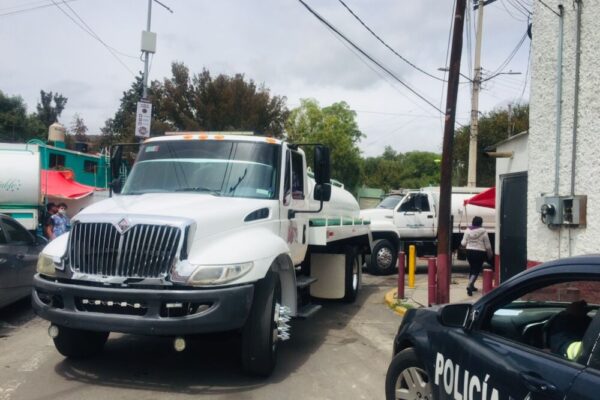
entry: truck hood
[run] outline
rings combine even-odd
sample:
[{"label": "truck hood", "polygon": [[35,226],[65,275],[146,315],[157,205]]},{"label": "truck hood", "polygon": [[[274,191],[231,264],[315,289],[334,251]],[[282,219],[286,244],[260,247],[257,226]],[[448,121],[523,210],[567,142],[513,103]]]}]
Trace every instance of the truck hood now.
[{"label": "truck hood", "polygon": [[75,216],[74,220],[82,219],[87,221],[94,220],[96,215],[101,219],[111,216],[128,217],[141,217],[152,220],[153,216],[158,220],[173,218],[192,220],[196,223],[199,232],[204,232],[203,236],[240,227],[248,214],[263,208],[270,208],[269,219],[274,217],[276,201],[272,200],[224,197],[214,196],[209,194],[187,193],[153,193],[138,195],[116,196],[89,206]]}]

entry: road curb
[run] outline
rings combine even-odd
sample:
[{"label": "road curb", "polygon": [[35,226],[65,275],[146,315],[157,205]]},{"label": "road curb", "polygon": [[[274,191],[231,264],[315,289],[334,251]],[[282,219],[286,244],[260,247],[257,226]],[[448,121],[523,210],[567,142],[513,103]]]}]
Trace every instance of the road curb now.
[{"label": "road curb", "polygon": [[408,308],[405,307],[400,305],[397,305],[397,289],[392,289],[385,294],[384,298],[386,303],[391,309],[395,311],[395,313],[401,316],[404,316],[408,309]]}]

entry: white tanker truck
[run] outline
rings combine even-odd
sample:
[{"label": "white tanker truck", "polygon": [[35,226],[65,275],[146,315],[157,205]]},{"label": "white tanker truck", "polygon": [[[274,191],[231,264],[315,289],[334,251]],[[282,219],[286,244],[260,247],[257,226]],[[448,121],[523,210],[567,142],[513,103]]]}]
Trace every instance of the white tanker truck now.
[{"label": "white tanker truck", "polygon": [[[110,332],[171,336],[176,350],[183,351],[187,335],[234,330],[240,333],[243,370],[251,374],[268,375],[274,369],[279,344],[290,337],[289,318],[308,317],[321,307],[311,299],[337,299],[351,303],[356,297],[361,283],[361,258],[370,251],[371,238],[368,222],[360,218],[358,202],[345,189],[329,184],[329,148],[315,146],[314,180],[307,172],[305,153],[297,146],[270,138],[208,132],[151,138],[142,144],[132,170],[121,191],[118,179],[112,185],[117,195],[88,207],[74,217],[71,232],[52,241],[40,254],[32,301],[36,313],[51,322],[49,332],[59,352],[68,357],[90,356],[102,350]],[[115,159],[112,171],[119,171],[119,162]]]}]

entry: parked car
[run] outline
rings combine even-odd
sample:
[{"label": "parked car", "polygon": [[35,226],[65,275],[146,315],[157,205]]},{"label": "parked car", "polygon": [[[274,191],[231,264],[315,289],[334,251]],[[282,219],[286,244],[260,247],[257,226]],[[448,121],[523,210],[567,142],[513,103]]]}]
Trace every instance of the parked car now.
[{"label": "parked car", "polygon": [[30,295],[32,288],[33,277],[36,271],[37,257],[40,252],[47,241],[42,238],[36,238],[17,221],[5,214],[0,214],[0,308]]},{"label": "parked car", "polygon": [[528,270],[512,278],[473,304],[451,304],[440,307],[409,310],[405,316],[394,341],[393,357],[386,376],[386,399],[576,399],[599,399],[600,386],[600,256],[582,256],[548,263]]}]

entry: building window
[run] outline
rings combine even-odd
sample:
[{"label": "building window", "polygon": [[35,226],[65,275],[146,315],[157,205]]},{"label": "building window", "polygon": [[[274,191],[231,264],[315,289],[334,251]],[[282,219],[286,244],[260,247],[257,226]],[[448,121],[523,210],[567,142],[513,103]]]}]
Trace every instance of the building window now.
[{"label": "building window", "polygon": [[51,153],[50,152],[49,159],[49,168],[51,169],[55,169],[64,168],[65,166],[65,157],[66,156],[57,154]]},{"label": "building window", "polygon": [[96,173],[97,169],[97,163],[93,161],[85,160],[84,161],[84,171],[90,173]]}]

